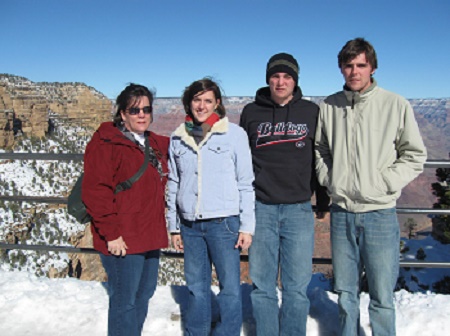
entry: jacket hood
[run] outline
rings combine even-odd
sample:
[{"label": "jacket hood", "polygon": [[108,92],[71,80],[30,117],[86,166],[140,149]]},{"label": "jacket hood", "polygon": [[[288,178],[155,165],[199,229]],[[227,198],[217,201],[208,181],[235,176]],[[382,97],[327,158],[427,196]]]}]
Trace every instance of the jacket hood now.
[{"label": "jacket hood", "polygon": [[112,142],[116,144],[133,145],[134,145],[115,125],[113,122],[103,122],[97,130],[98,135],[103,141],[108,142]]},{"label": "jacket hood", "polygon": [[[257,90],[255,98],[255,102],[259,105],[269,106],[274,107],[279,105],[271,99],[270,89],[269,86],[266,86],[261,88]],[[293,97],[289,103],[285,105],[290,105],[301,99],[303,97],[302,92],[299,86],[296,86],[293,93]]]}]

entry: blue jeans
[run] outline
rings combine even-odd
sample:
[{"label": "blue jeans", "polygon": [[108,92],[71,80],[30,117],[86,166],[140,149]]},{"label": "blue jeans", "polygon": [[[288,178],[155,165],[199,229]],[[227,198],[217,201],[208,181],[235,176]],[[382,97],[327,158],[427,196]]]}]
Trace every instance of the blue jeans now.
[{"label": "blue jeans", "polygon": [[[311,203],[307,202],[294,204],[281,204],[269,205],[256,201],[256,228],[249,254],[250,268],[250,276],[253,282],[253,289],[251,296],[254,317],[256,321],[256,332],[258,336],[269,335],[273,336],[284,335],[306,335],[306,323],[310,305],[307,295],[307,288],[312,276],[312,258],[314,243],[314,220]],[[282,299],[281,307],[278,306],[277,287],[278,272],[280,272]]]},{"label": "blue jeans", "polygon": [[142,331],[143,325],[147,315],[149,301],[156,289],[158,272],[160,250],[154,250],[146,253],[138,254],[131,254],[121,257],[101,254],[101,260],[106,272],[108,276],[108,290],[109,300],[108,323],[108,336],[140,336]]},{"label": "blue jeans", "polygon": [[234,247],[237,242],[240,224],[238,215],[224,218],[218,218],[193,222],[182,220],[181,231],[184,247],[184,269],[187,286],[189,290],[189,300],[187,312],[185,318],[185,335],[200,336],[209,336],[211,331],[211,282],[212,262],[214,265],[220,285],[220,292],[217,298],[220,312],[220,319],[212,332],[213,335],[234,336],[239,336],[242,323],[242,301],[240,285],[240,250]]},{"label": "blue jeans", "polygon": [[331,211],[331,236],[333,269],[335,281],[335,289],[339,296],[339,316],[342,335],[351,336],[359,334],[360,298],[359,299],[361,275],[365,271],[368,281],[370,299],[369,314],[372,332],[373,336],[390,335],[395,335],[395,321],[394,290],[398,275],[399,267],[399,251],[400,241],[399,226],[395,208],[385,209],[363,213],[352,213],[332,204]]}]

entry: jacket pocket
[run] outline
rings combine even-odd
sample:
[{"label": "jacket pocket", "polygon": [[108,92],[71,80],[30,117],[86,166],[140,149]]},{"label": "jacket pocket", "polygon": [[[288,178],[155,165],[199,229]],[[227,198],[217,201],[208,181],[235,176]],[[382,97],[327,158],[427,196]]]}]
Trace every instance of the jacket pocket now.
[{"label": "jacket pocket", "polygon": [[227,155],[229,156],[232,149],[230,145],[226,144],[215,144],[213,143],[208,145],[208,150],[217,155]]},{"label": "jacket pocket", "polygon": [[120,217],[120,232],[125,241],[127,237],[131,237],[142,236],[144,233],[144,228],[149,229],[145,227],[140,219],[139,213],[121,213],[119,219]]},{"label": "jacket pocket", "polygon": [[380,172],[376,170],[373,175],[373,177],[368,180],[364,181],[361,185],[359,198],[365,202],[376,204],[385,204],[394,201],[397,197],[392,193],[388,192],[387,186]]},{"label": "jacket pocket", "polygon": [[203,167],[208,170],[203,172],[205,179],[210,185],[212,193],[210,194],[212,198],[216,197],[221,201],[221,205],[217,204],[218,210],[222,207],[228,208],[232,207],[239,202],[239,194],[237,186],[236,173],[236,167],[233,159],[234,155],[233,147],[227,144],[222,143],[208,144],[208,149],[204,158],[205,161]]},{"label": "jacket pocket", "polygon": [[388,193],[387,186],[382,176],[381,172],[380,172],[377,170],[375,177],[374,186],[378,193],[379,193],[382,195],[387,195]]},{"label": "jacket pocket", "polygon": [[225,227],[228,232],[232,234],[237,236],[239,233],[240,224],[240,220],[238,216],[229,216],[231,217],[226,217],[224,220]]},{"label": "jacket pocket", "polygon": [[177,168],[180,173],[186,171],[188,166],[187,155],[188,153],[186,148],[181,146],[176,148],[175,148],[173,152]]},{"label": "jacket pocket", "polygon": [[136,193],[133,187],[137,187],[133,185],[129,190],[126,190],[116,194],[116,197],[115,201],[118,214],[129,214],[136,213],[140,211],[142,206],[142,197]]},{"label": "jacket pocket", "polygon": [[208,149],[207,156],[202,159],[210,161],[207,164],[211,166],[210,168],[214,169],[219,172],[224,173],[235,173],[235,167],[233,157],[233,151],[231,146],[227,144],[209,144]]}]

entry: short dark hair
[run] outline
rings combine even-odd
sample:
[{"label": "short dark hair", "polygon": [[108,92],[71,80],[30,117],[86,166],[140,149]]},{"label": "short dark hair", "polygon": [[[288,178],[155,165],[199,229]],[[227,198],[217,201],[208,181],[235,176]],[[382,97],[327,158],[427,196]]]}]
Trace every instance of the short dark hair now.
[{"label": "short dark hair", "polygon": [[348,41],[341,50],[338,55],[338,65],[340,69],[344,64],[346,64],[362,53],[366,53],[365,54],[366,59],[371,66],[373,70],[377,69],[378,65],[376,53],[374,47],[367,41],[363,38],[355,38],[355,39]]},{"label": "short dark hair", "polygon": [[216,111],[222,119],[225,116],[226,112],[223,102],[221,90],[218,84],[209,77],[205,77],[205,78],[195,81],[185,88],[182,97],[182,102],[185,112],[193,118],[192,112],[190,106],[192,101],[194,97],[200,93],[211,91],[214,93],[216,99],[221,100],[217,107]]},{"label": "short dark hair", "polygon": [[122,122],[121,111],[125,111],[129,105],[133,104],[138,101],[139,97],[147,97],[151,108],[154,100],[154,95],[152,91],[151,91],[145,86],[137,84],[131,83],[120,93],[116,99],[117,110],[113,120],[116,125],[120,124]]}]

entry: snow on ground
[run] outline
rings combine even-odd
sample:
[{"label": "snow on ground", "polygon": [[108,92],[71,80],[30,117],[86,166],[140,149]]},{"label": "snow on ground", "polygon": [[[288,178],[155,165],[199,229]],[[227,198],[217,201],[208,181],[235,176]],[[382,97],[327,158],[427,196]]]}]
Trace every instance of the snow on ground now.
[{"label": "snow on ground", "polygon": [[[416,258],[418,250],[421,249],[424,251],[424,262],[450,262],[450,244],[443,244],[436,240],[428,233],[421,239],[412,239],[408,240],[404,239],[406,248],[406,252],[403,252],[400,259],[403,261],[421,261]],[[433,290],[433,285],[445,277],[450,277],[450,268],[400,268],[400,275],[404,280],[409,290],[413,292],[427,290]]]},{"label": "snow on ground", "polygon": [[[25,272],[10,272],[0,271],[0,335],[5,336],[47,335],[54,336],[102,336],[106,335],[108,298],[103,283],[81,281],[73,278],[59,279],[38,278]],[[397,321],[397,335],[402,336],[418,335],[439,336],[446,334],[445,329],[450,318],[450,296],[430,293],[412,293],[402,290],[396,293]],[[182,335],[180,313],[186,309],[187,299],[187,290],[185,286],[159,286],[151,302],[148,316],[143,331],[144,336],[153,336]],[[307,334],[325,336],[337,335],[337,295],[329,291],[329,284],[321,275],[315,274],[309,292],[311,308],[307,326]],[[254,326],[251,316],[251,308],[249,295],[251,287],[246,284],[242,284],[244,322],[242,335],[255,335]],[[371,336],[367,307],[369,302],[368,295],[363,293],[361,297],[361,314],[362,336]],[[213,292],[217,293],[218,288],[212,287]]]}]

